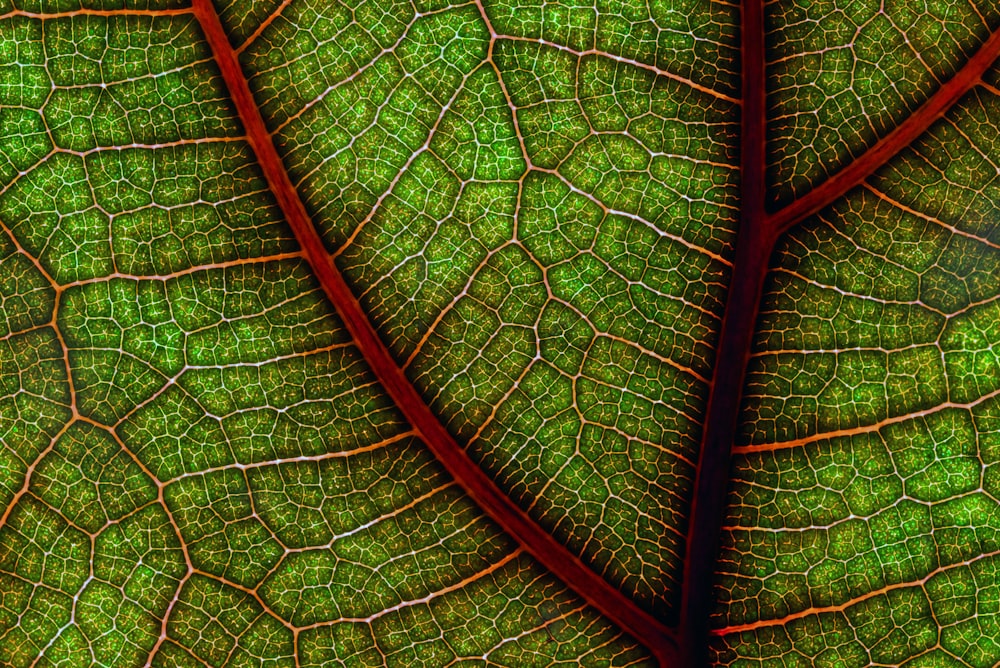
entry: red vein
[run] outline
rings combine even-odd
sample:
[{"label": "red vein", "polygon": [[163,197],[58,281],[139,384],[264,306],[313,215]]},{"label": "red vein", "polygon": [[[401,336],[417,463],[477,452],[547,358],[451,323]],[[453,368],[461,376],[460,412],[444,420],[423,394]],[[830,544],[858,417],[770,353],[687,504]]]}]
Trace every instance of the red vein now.
[{"label": "red vein", "polygon": [[921,106],[896,128],[848,165],[820,185],[768,217],[768,225],[774,227],[780,233],[832,203],[862,182],[920,136],[967,92],[981,80],[983,75],[1000,54],[1000,29],[990,35],[980,48],[954,76],[944,84]]},{"label": "red vein", "polygon": [[994,32],[966,64],[900,125],[840,172],[772,215],[765,212],[766,118],[763,10],[763,0],[744,0],[742,13],[743,113],[741,176],[743,205],[731,286],[719,340],[715,372],[710,392],[690,520],[682,603],[682,625],[684,648],[692,663],[707,663],[705,652],[709,616],[713,602],[711,586],[725,504],[730,460],[734,443],[743,384],[770,254],[778,237],[799,222],[826,207],[858,185],[915,140],[981,80],[988,67],[1000,56],[1000,31]]},{"label": "red vein", "polygon": [[285,217],[303,249],[316,276],[375,375],[409,422],[448,471],[478,505],[543,565],[607,617],[648,647],[663,665],[676,665],[676,646],[672,631],[607,582],[525,514],[472,460],[439,421],[404,374],[378,336],[344,279],[336,269],[283,165],[211,0],[194,0],[193,9],[210,45],[266,179]]},{"label": "red vein", "polygon": [[708,665],[707,646],[709,618],[713,603],[712,583],[725,507],[730,465],[731,447],[736,435],[742,388],[769,259],[776,238],[765,217],[765,190],[766,128],[763,0],[743,0],[741,21],[742,49],[741,215],[729,292],[722,323],[707,407],[689,521],[682,588],[681,623],[683,649],[688,665]]},{"label": "red vein", "polygon": [[250,45],[257,40],[260,36],[284,11],[291,3],[291,0],[283,0],[279,6],[270,14],[244,42],[244,43],[235,49],[236,56],[240,54]]}]

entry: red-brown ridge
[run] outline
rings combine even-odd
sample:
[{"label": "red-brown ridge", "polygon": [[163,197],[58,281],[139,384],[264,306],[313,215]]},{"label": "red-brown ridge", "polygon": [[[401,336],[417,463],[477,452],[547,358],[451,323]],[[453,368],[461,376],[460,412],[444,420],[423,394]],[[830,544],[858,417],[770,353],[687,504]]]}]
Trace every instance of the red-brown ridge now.
[{"label": "red-brown ridge", "polygon": [[209,44],[267,182],[317,278],[373,372],[411,425],[443,465],[481,509],[522,545],[524,549],[570,588],[650,650],[662,666],[677,666],[678,656],[674,632],[597,574],[533,520],[498,487],[469,456],[433,413],[378,336],[353,293],[333,263],[285,168],[250,90],[248,83],[211,0],[193,0],[193,9]]}]

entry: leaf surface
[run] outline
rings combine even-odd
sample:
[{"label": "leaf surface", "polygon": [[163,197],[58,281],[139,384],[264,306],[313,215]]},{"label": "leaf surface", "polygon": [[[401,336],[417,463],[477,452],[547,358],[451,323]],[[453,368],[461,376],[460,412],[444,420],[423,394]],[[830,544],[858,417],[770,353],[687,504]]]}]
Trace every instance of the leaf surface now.
[{"label": "leaf surface", "polygon": [[0,650],[4,665],[688,665],[991,665],[1000,659],[991,595],[996,555],[993,435],[1000,384],[995,304],[1000,288],[996,205],[997,15],[972,3],[690,3],[412,2],[66,2],[0,5]]}]

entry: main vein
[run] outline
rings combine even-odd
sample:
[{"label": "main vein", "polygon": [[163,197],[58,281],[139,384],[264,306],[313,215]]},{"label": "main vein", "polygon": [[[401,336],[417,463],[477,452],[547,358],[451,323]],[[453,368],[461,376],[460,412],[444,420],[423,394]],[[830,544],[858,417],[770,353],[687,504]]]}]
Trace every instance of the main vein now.
[{"label": "main vein", "polygon": [[267,182],[317,278],[373,372],[410,424],[443,465],[480,508],[523,546],[526,551],[609,619],[620,626],[650,650],[662,665],[676,665],[677,651],[673,630],[664,625],[592,570],[532,519],[503,492],[469,456],[437,418],[404,373],[376,332],[347,283],[336,268],[288,175],[250,90],[248,83],[211,0],[194,0],[193,9],[211,48]]},{"label": "main vein", "polygon": [[765,41],[762,0],[743,0],[741,21],[743,110],[741,145],[741,186],[742,208],[729,294],[719,339],[713,379],[710,389],[689,528],[682,594],[681,643],[691,664],[706,664],[709,621],[713,606],[712,585],[729,482],[730,460],[736,437],[743,386],[756,321],[771,254],[779,237],[797,224],[831,204],[857,186],[923,134],[981,80],[987,69],[1000,57],[1000,30],[993,32],[966,64],[900,125],[840,171],[775,213],[766,212],[766,102]]},{"label": "main vein", "polygon": [[730,452],[735,437],[743,382],[769,258],[776,239],[765,217],[765,188],[766,128],[763,0],[743,0],[741,21],[742,91],[743,100],[741,124],[741,213],[729,291],[718,342],[714,372],[710,387],[689,522],[682,588],[681,621],[681,638],[688,665],[708,664],[707,642],[709,617],[712,609],[712,582],[728,487]]}]

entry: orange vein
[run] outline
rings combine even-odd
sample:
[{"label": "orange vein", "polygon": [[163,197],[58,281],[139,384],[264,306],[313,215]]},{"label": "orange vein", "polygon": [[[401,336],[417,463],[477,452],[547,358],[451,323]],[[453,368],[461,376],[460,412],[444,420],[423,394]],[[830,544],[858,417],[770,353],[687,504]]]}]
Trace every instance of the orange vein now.
[{"label": "orange vein", "polygon": [[84,9],[56,12],[34,12],[16,9],[0,15],[0,19],[19,17],[47,20],[92,16],[99,17],[134,16],[175,16],[189,14],[193,11],[189,8],[150,10],[136,9],[127,9],[105,10],[84,8]]},{"label": "orange vein", "polygon": [[818,442],[844,438],[877,432],[888,426],[929,416],[947,410],[970,410],[988,401],[1000,396],[1000,388],[983,395],[971,401],[962,403],[949,401],[943,402],[931,407],[888,417],[873,423],[824,432],[820,432],[792,440],[734,447],[732,452],[740,454],[751,454],[761,452],[771,452],[799,447]]},{"label": "orange vein", "polygon": [[765,619],[738,625],[733,625],[713,630],[711,635],[720,636],[756,630],[762,628],[784,625],[792,621],[816,615],[840,612],[876,597],[884,595],[896,590],[918,587],[924,587],[932,578],[959,568],[968,567],[982,560],[995,558],[1000,556],[1000,551],[991,551],[962,562],[940,566],[929,572],[918,580],[889,584],[839,603],[825,606],[813,606],[783,616],[779,618]]},{"label": "orange vein", "polygon": [[283,165],[211,0],[194,0],[193,9],[208,41],[266,179],[288,223],[303,249],[316,276],[375,375],[406,418],[446,469],[482,509],[544,566],[607,617],[648,647],[663,665],[676,665],[676,646],[672,631],[607,582],[534,521],[495,485],[439,421],[397,364],[379,337],[347,284],[333,263]]}]

